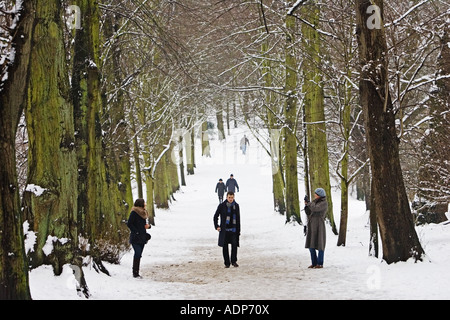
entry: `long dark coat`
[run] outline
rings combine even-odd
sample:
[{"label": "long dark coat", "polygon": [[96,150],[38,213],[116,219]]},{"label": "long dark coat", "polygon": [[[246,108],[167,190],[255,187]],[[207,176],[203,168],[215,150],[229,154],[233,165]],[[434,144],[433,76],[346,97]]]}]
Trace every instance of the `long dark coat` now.
[{"label": "long dark coat", "polygon": [[325,219],[328,208],[326,197],[324,197],[308,203],[306,206],[310,209],[311,213],[308,217],[307,234],[305,244],[305,248],[313,248],[317,250],[325,250],[326,240],[326,236]]},{"label": "long dark coat", "polygon": [[[218,246],[223,247],[225,244],[226,227],[227,208],[226,202],[228,201],[224,201],[218,206],[213,218],[214,226],[217,231],[218,226],[222,229],[219,233]],[[237,244],[239,248],[239,239],[241,227],[240,222],[240,209],[238,204],[235,201],[231,209],[231,215],[236,214],[236,224]],[[220,225],[218,222],[220,216]]]}]

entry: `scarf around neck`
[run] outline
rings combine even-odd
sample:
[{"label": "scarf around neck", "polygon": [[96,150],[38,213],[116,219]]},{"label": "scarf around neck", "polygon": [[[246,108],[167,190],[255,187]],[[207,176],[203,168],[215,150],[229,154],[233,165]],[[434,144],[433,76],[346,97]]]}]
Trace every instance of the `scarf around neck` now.
[{"label": "scarf around neck", "polygon": [[231,203],[230,204],[227,200],[226,204],[227,208],[226,225],[227,226],[226,231],[236,232],[237,221],[235,212],[231,213],[231,209],[233,206],[233,210],[237,209],[235,208],[236,202],[234,201]]},{"label": "scarf around neck", "polygon": [[133,206],[131,210],[136,212],[140,217],[144,219],[148,219],[148,213],[146,209],[141,207],[139,207]]},{"label": "scarf around neck", "polygon": [[236,202],[234,201],[231,203],[229,203],[226,199],[226,205],[229,213],[230,211],[231,213],[231,207],[232,205],[234,210],[235,208],[235,206]]}]

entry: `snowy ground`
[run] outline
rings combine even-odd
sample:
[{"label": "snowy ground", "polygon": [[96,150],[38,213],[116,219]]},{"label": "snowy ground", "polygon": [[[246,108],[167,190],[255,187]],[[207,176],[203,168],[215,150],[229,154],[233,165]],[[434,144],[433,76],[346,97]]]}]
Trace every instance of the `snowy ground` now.
[{"label": "snowy ground", "polygon": [[[157,211],[156,226],[151,229],[152,238],[145,248],[141,264],[141,280],[131,278],[132,251],[126,254],[119,265],[106,265],[112,276],[100,275],[91,267],[84,267],[86,278],[93,300],[151,299],[166,300],[230,299],[239,300],[341,299],[450,299],[450,225],[430,225],[416,228],[427,255],[426,261],[419,263],[410,262],[388,265],[381,260],[368,256],[368,216],[363,203],[350,198],[349,222],[346,247],[336,247],[337,238],[328,227],[324,269],[308,269],[310,262],[309,252],[304,246],[303,228],[284,223],[286,219],[273,211],[271,174],[268,156],[247,131],[251,144],[246,157],[241,154],[238,146],[244,131],[235,129],[225,145],[217,140],[212,141],[212,158],[202,158],[198,155],[195,175],[187,177],[187,186],[177,193],[170,209]],[[227,179],[232,172],[241,187],[235,200],[240,204],[242,232],[238,257],[239,268],[224,269],[221,248],[217,246],[218,233],[213,226],[212,217],[218,204],[214,189],[219,178]],[[54,277],[51,268],[44,266],[30,272],[31,291],[33,299],[84,300],[74,291],[74,278],[70,267],[65,267],[62,276]],[[333,194],[335,217],[339,224],[339,191]]]}]

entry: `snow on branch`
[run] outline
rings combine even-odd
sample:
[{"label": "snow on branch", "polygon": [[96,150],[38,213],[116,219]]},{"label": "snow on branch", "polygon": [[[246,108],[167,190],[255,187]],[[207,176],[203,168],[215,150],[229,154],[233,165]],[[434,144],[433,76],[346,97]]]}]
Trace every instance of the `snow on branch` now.
[{"label": "snow on branch", "polygon": [[407,12],[397,19],[391,23],[386,24],[386,27],[388,27],[392,25],[396,25],[397,24],[404,19],[411,13],[423,5],[431,1],[429,0],[422,0],[421,2],[417,4],[410,8]]},{"label": "snow on branch", "polygon": [[8,81],[8,67],[14,63],[15,57],[15,51],[12,44],[14,31],[16,29],[21,17],[20,11],[22,10],[23,0],[18,0],[11,7],[7,7],[4,1],[0,1],[0,83],[0,92],[3,86],[3,82]]},{"label": "snow on branch", "polygon": [[288,10],[287,15],[293,15],[293,14],[298,8],[299,7],[304,4],[304,3],[308,1],[309,0],[297,0],[295,4]]}]

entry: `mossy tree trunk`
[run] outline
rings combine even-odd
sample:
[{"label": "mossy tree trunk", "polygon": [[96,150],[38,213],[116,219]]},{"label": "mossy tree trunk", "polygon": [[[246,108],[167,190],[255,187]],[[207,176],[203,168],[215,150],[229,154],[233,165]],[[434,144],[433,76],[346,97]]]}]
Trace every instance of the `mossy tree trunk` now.
[{"label": "mossy tree trunk", "polygon": [[[61,2],[57,0],[35,2],[36,20],[33,31],[33,47],[31,53],[26,119],[29,140],[27,189],[24,195],[24,217],[29,220],[31,228],[37,235],[37,243],[31,255],[31,265],[35,267],[45,264],[52,264],[55,275],[60,275],[64,264],[72,262],[78,243],[76,216],[77,208],[77,163],[76,159],[73,116],[73,108],[71,103],[64,40]],[[54,248],[51,251],[43,247]]]},{"label": "mossy tree trunk", "polygon": [[285,190],[286,202],[286,216],[287,222],[294,220],[301,223],[298,187],[297,150],[296,128],[297,126],[297,63],[295,49],[296,19],[293,15],[286,15],[286,28],[285,59],[285,92],[286,96],[284,112],[285,121],[284,135],[285,171],[285,178],[286,186]]},{"label": "mossy tree trunk", "polygon": [[72,97],[74,105],[74,113],[79,177],[78,220],[82,235],[88,239],[91,246],[91,254],[96,262],[100,264],[100,259],[118,263],[118,256],[123,246],[127,246],[126,228],[121,222],[125,217],[121,215],[118,192],[118,186],[111,182],[109,170],[105,158],[105,152],[101,122],[101,113],[104,108],[104,98],[102,94],[99,51],[100,45],[100,22],[99,3],[87,0],[78,0],[74,2],[81,8],[81,29],[76,29],[72,82]]},{"label": "mossy tree trunk", "polygon": [[302,23],[303,45],[305,59],[303,66],[303,72],[304,82],[303,87],[305,110],[305,119],[307,123],[307,137],[308,159],[311,191],[313,191],[317,188],[322,188],[326,191],[328,204],[328,211],[327,216],[329,220],[334,234],[338,234],[334,219],[331,192],[331,187],[329,169],[329,163],[325,117],[323,79],[323,73],[321,69],[321,42],[319,30],[320,10],[319,6],[315,0],[311,5],[302,8],[302,12],[303,18],[315,27],[313,28],[306,23]]},{"label": "mossy tree trunk", "polygon": [[0,300],[30,300],[31,296],[29,287],[28,264],[24,246],[23,221],[21,211],[19,189],[16,166],[15,138],[18,124],[25,104],[29,65],[30,60],[32,28],[34,21],[34,1],[25,1],[20,11],[21,18],[11,38],[15,51],[15,59],[8,67],[8,79],[2,82],[2,91],[0,97],[0,229]]}]

